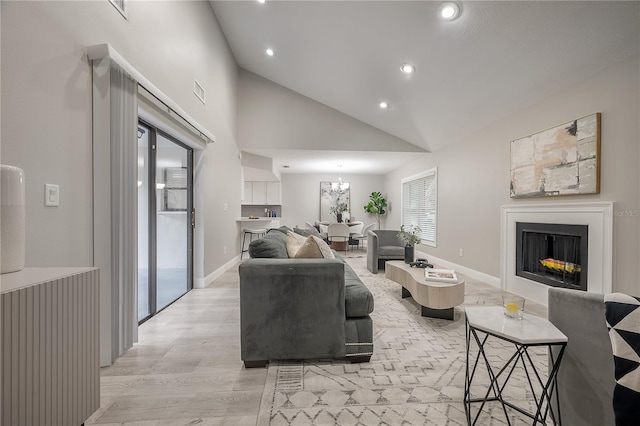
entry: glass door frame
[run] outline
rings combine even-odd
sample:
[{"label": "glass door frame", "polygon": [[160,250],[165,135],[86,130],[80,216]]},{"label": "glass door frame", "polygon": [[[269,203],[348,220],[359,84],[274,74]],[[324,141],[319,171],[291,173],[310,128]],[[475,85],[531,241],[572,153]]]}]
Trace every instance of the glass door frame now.
[{"label": "glass door frame", "polygon": [[[193,265],[195,216],[193,186],[193,148],[181,142],[174,137],[139,117],[138,124],[148,132],[148,180],[148,215],[147,219],[148,229],[148,291],[149,315],[137,321],[139,325],[143,323],[172,304],[193,289]],[[157,208],[156,176],[157,140],[158,135],[186,150],[187,154],[187,259],[187,287],[185,292],[180,296],[160,309],[157,309]]]}]

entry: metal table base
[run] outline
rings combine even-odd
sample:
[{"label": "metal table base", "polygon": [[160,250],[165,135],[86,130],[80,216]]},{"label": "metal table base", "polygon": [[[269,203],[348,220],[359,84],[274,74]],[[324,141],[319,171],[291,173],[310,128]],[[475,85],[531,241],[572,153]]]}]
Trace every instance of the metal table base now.
[{"label": "metal table base", "polygon": [[[466,367],[464,397],[465,411],[468,425],[475,425],[487,402],[499,401],[502,407],[508,424],[512,425],[506,407],[516,410],[532,419],[532,425],[541,424],[546,425],[548,420],[554,425],[561,425],[560,408],[557,389],[557,374],[567,342],[552,342],[522,343],[494,333],[476,328],[470,325],[466,319]],[[503,392],[517,365],[522,367],[536,404],[536,410],[534,414],[506,400]],[[515,351],[503,366],[499,369],[492,367],[484,347],[491,336],[514,344]],[[541,376],[528,351],[532,347],[538,347],[545,345],[548,349],[551,368],[546,381]],[[471,398],[471,388],[473,380],[481,359],[486,366],[490,381],[483,398]],[[473,339],[479,349],[475,359],[471,364],[470,355],[470,344]],[[480,403],[476,416],[472,416],[471,407],[473,403]],[[555,394],[557,413],[550,407]],[[560,347],[557,357],[553,356],[552,347]],[[534,380],[540,387],[538,395],[534,387]]]}]

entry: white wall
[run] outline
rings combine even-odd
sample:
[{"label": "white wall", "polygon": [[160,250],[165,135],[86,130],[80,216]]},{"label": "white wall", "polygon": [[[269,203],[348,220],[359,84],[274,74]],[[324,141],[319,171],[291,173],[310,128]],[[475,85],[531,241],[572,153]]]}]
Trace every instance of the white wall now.
[{"label": "white wall", "polygon": [[[177,103],[192,117],[216,136],[216,143],[209,145],[203,155],[197,155],[197,173],[203,177],[200,190],[204,195],[204,207],[197,219],[204,222],[204,268],[196,268],[195,280],[199,282],[235,257],[233,250],[224,255],[222,247],[238,247],[239,236],[234,221],[240,214],[240,162],[236,140],[236,112],[237,66],[220,29],[209,3],[204,1],[128,2],[128,20],[124,19],[108,1],[74,2],[21,2],[1,1],[1,84],[3,89],[1,101],[2,141],[0,154],[3,162],[24,168],[26,176],[26,266],[85,266],[93,264],[92,123],[92,68],[86,56],[86,46],[108,43],[153,84]],[[101,321],[101,365],[110,362],[109,331],[111,324],[106,314]],[[60,208],[44,208],[44,183],[60,184]],[[192,93],[194,77],[207,91],[206,106]],[[101,303],[103,313],[109,311],[109,300],[102,298]]]},{"label": "white wall", "polygon": [[[438,166],[438,205],[437,248],[420,245],[421,251],[487,274],[498,277],[500,265],[500,209],[502,205],[600,200],[614,201],[617,214],[614,220],[614,291],[640,294],[639,266],[640,254],[640,195],[639,190],[640,176],[639,85],[640,65],[637,56],[609,68],[578,85],[563,90],[536,105],[518,112],[459,141],[452,146],[427,156],[426,160],[415,161],[387,175],[385,185],[391,202],[400,205],[400,179],[433,167]],[[510,165],[510,141],[595,112],[602,112],[601,167],[601,191],[600,195],[513,200],[509,198]],[[400,227],[400,209],[391,209],[386,226],[393,228]],[[464,249],[464,257],[457,256],[460,248]]]},{"label": "white wall", "polygon": [[[296,225],[304,227],[305,221],[312,223],[319,219],[320,209],[320,181],[337,181],[337,174],[286,174],[282,175],[282,213],[281,224],[292,228]],[[384,192],[384,176],[377,175],[342,174],[343,182],[350,182],[351,212],[352,219],[366,224],[375,223],[375,217],[364,212],[363,206],[368,203],[370,194],[375,191]],[[384,228],[384,218],[382,224]]]},{"label": "white wall", "polygon": [[[2,162],[24,168],[27,181],[27,266],[76,266],[92,264],[91,66],[86,57],[86,46],[108,42],[140,72],[216,136],[217,142],[207,149],[204,162],[206,216],[201,217],[205,222],[205,276],[229,261],[234,254],[223,255],[221,246],[237,246],[238,235],[229,225],[240,213],[240,163],[235,137],[237,67],[208,2],[129,2],[128,20],[123,19],[108,1],[89,2],[2,2],[1,7],[2,77]],[[43,204],[44,183],[60,184],[61,203],[59,208],[45,208]],[[192,93],[195,77],[207,91],[207,104],[203,105]],[[228,203],[229,211],[223,211],[222,203]]]}]

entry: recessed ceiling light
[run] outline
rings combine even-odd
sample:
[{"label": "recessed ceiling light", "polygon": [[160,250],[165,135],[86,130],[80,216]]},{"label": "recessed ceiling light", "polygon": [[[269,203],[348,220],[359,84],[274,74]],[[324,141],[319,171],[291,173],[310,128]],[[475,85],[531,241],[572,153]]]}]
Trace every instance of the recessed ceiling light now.
[{"label": "recessed ceiling light", "polygon": [[379,103],[379,107],[382,109],[386,109],[390,106],[389,105],[387,102],[383,101]]},{"label": "recessed ceiling light", "polygon": [[275,56],[275,51],[271,48],[267,48],[265,51],[265,53],[269,56]]},{"label": "recessed ceiling light", "polygon": [[267,0],[257,0],[259,3],[264,4],[266,1]]},{"label": "recessed ceiling light", "polygon": [[408,74],[412,74],[414,71],[415,73],[415,68],[413,65],[406,63],[404,64],[402,64],[400,68],[403,73]]},{"label": "recessed ceiling light", "polygon": [[441,19],[448,21],[454,20],[458,17],[460,10],[459,6],[455,3],[451,2],[446,2],[440,5],[439,11],[439,15]]}]

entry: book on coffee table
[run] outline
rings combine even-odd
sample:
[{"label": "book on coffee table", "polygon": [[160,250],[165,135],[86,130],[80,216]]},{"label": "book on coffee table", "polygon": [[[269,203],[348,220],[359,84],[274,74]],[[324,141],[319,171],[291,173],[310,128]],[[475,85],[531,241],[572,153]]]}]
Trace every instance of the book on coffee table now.
[{"label": "book on coffee table", "polygon": [[435,269],[425,268],[425,280],[455,283],[459,282],[457,276],[454,270],[440,269]]}]

